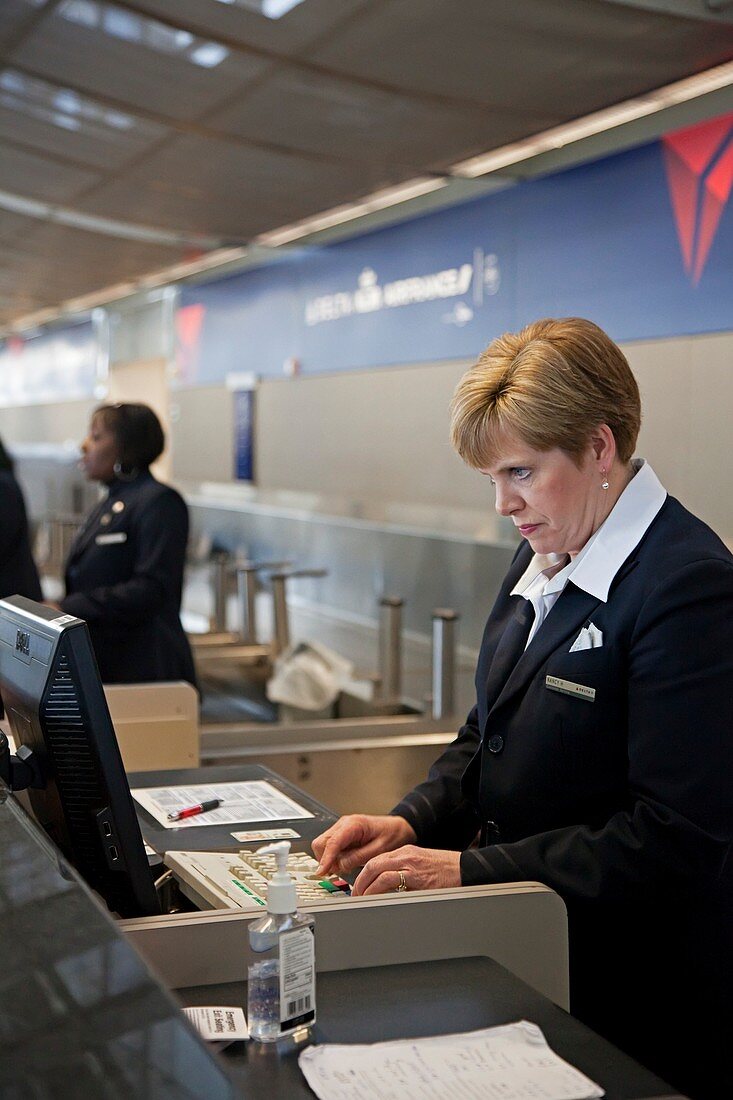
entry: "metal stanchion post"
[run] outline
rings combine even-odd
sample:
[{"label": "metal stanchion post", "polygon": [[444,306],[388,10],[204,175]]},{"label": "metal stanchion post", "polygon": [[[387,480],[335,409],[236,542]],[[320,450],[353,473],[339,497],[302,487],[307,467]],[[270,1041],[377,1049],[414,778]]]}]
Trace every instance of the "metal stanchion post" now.
[{"label": "metal stanchion post", "polygon": [[227,598],[227,586],[230,556],[226,551],[215,553],[212,557],[212,569],[213,603],[214,607],[212,627],[215,633],[225,632],[227,628],[226,624],[227,616],[226,602]]},{"label": "metal stanchion post", "polygon": [[274,635],[273,642],[273,656],[278,656],[290,643],[289,618],[286,596],[286,580],[296,578],[315,578],[327,576],[327,569],[303,569],[280,573],[273,573],[270,578],[273,588]]},{"label": "metal stanchion post", "polygon": [[380,598],[379,651],[379,696],[385,700],[398,700],[401,696],[402,657],[401,650],[401,632],[403,599],[399,597],[385,597]]},{"label": "metal stanchion post", "polygon": [[285,586],[288,575],[285,572],[271,575],[273,598],[274,628],[273,647],[273,655],[276,656],[285,650],[289,644],[290,638]]},{"label": "metal stanchion post", "polygon": [[236,568],[238,598],[240,617],[240,640],[243,645],[257,645],[258,634],[256,620],[257,573],[264,570],[289,568],[292,563],[288,561],[255,562],[245,561],[238,564]]},{"label": "metal stanchion post", "polygon": [[237,589],[240,617],[240,639],[242,644],[251,645],[257,644],[256,616],[256,572],[258,567],[252,563],[237,565],[236,573],[237,579]]},{"label": "metal stanchion post", "polygon": [[441,719],[453,714],[455,707],[455,684],[456,662],[455,658],[456,640],[456,623],[459,617],[455,611],[448,609],[435,609],[432,615],[432,718]]}]

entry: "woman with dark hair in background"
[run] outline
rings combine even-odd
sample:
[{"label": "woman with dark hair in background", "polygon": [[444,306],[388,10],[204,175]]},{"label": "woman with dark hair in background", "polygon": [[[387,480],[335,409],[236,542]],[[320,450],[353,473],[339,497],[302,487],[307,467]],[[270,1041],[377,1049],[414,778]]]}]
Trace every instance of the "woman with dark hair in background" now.
[{"label": "woman with dark hair in background", "polygon": [[42,600],[41,587],[37,570],[31,554],[27,515],[23,493],[15,477],[13,461],[0,440],[0,598],[16,595],[22,595],[37,601]]},{"label": "woman with dark hair in background", "polygon": [[101,482],[108,490],[106,497],[91,513],[72,545],[66,567],[66,595],[59,603],[62,610],[87,621],[102,679],[106,683],[120,683],[185,680],[196,684],[192,653],[179,617],[189,523],[187,507],[179,492],[157,481],[148,468],[164,450],[164,434],[158,418],[147,405],[127,403],[101,406],[93,413],[87,437],[82,444],[82,466],[88,479]]}]

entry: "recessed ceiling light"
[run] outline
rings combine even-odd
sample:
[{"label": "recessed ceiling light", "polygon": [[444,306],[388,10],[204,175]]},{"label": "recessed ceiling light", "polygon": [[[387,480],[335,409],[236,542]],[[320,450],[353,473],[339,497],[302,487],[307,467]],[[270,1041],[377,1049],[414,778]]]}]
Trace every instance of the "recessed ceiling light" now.
[{"label": "recessed ceiling light", "polygon": [[303,0],[219,0],[219,2],[243,8],[265,16],[274,20],[279,19],[303,2]]},{"label": "recessed ceiling light", "polygon": [[229,53],[228,49],[219,43],[211,42],[207,42],[192,49],[189,53],[190,59],[196,64],[206,68],[212,68],[217,66],[227,57]]},{"label": "recessed ceiling light", "polygon": [[67,21],[94,30],[100,30],[110,37],[122,40],[136,47],[148,48],[157,52],[177,56],[205,68],[214,68],[229,56],[229,50],[223,45],[196,37],[185,29],[165,24],[153,18],[130,11],[105,0],[63,0],[57,9],[57,14]]},{"label": "recessed ceiling light", "polygon": [[135,129],[142,133],[154,133],[154,128],[143,120],[137,121],[130,115],[116,109],[108,109],[70,89],[58,86],[11,69],[7,69],[0,74],[0,103],[5,109],[15,111],[67,130],[80,130],[101,139],[111,139],[110,131],[127,131]]}]

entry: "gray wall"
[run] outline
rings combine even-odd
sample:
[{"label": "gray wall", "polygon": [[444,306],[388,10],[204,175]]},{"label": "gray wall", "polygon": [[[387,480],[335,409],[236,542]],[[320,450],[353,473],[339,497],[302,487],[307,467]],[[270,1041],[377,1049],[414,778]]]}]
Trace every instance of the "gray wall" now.
[{"label": "gray wall", "polygon": [[[340,494],[362,500],[415,502],[473,508],[491,507],[491,491],[484,478],[465,468],[452,452],[447,439],[447,408],[454,386],[468,363],[445,363],[262,382],[257,395],[256,451],[257,481],[260,487]],[[644,419],[637,453],[650,459],[668,489],[733,544],[733,494],[729,489],[729,447],[733,417],[733,333],[624,344],[642,391]],[[221,386],[181,392],[176,398],[181,408],[175,434],[174,475],[182,479],[219,481],[231,479],[232,431],[231,395]]]},{"label": "gray wall", "polygon": [[90,411],[99,403],[92,399],[8,408],[0,408],[0,434],[7,445],[11,446],[15,443],[32,443],[63,444],[71,442],[78,443],[84,438],[88,426]]}]

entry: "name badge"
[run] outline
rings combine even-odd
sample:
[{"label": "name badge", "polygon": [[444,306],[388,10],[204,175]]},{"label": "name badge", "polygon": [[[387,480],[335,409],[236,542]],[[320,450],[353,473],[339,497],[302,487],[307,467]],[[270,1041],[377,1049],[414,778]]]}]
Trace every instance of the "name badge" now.
[{"label": "name badge", "polygon": [[596,690],[593,688],[562,679],[551,675],[547,675],[545,683],[547,688],[551,690],[582,699],[591,702],[595,701]]},{"label": "name badge", "polygon": [[101,534],[96,536],[95,541],[97,545],[106,545],[123,543],[127,541],[127,532],[112,532],[107,534]]}]

